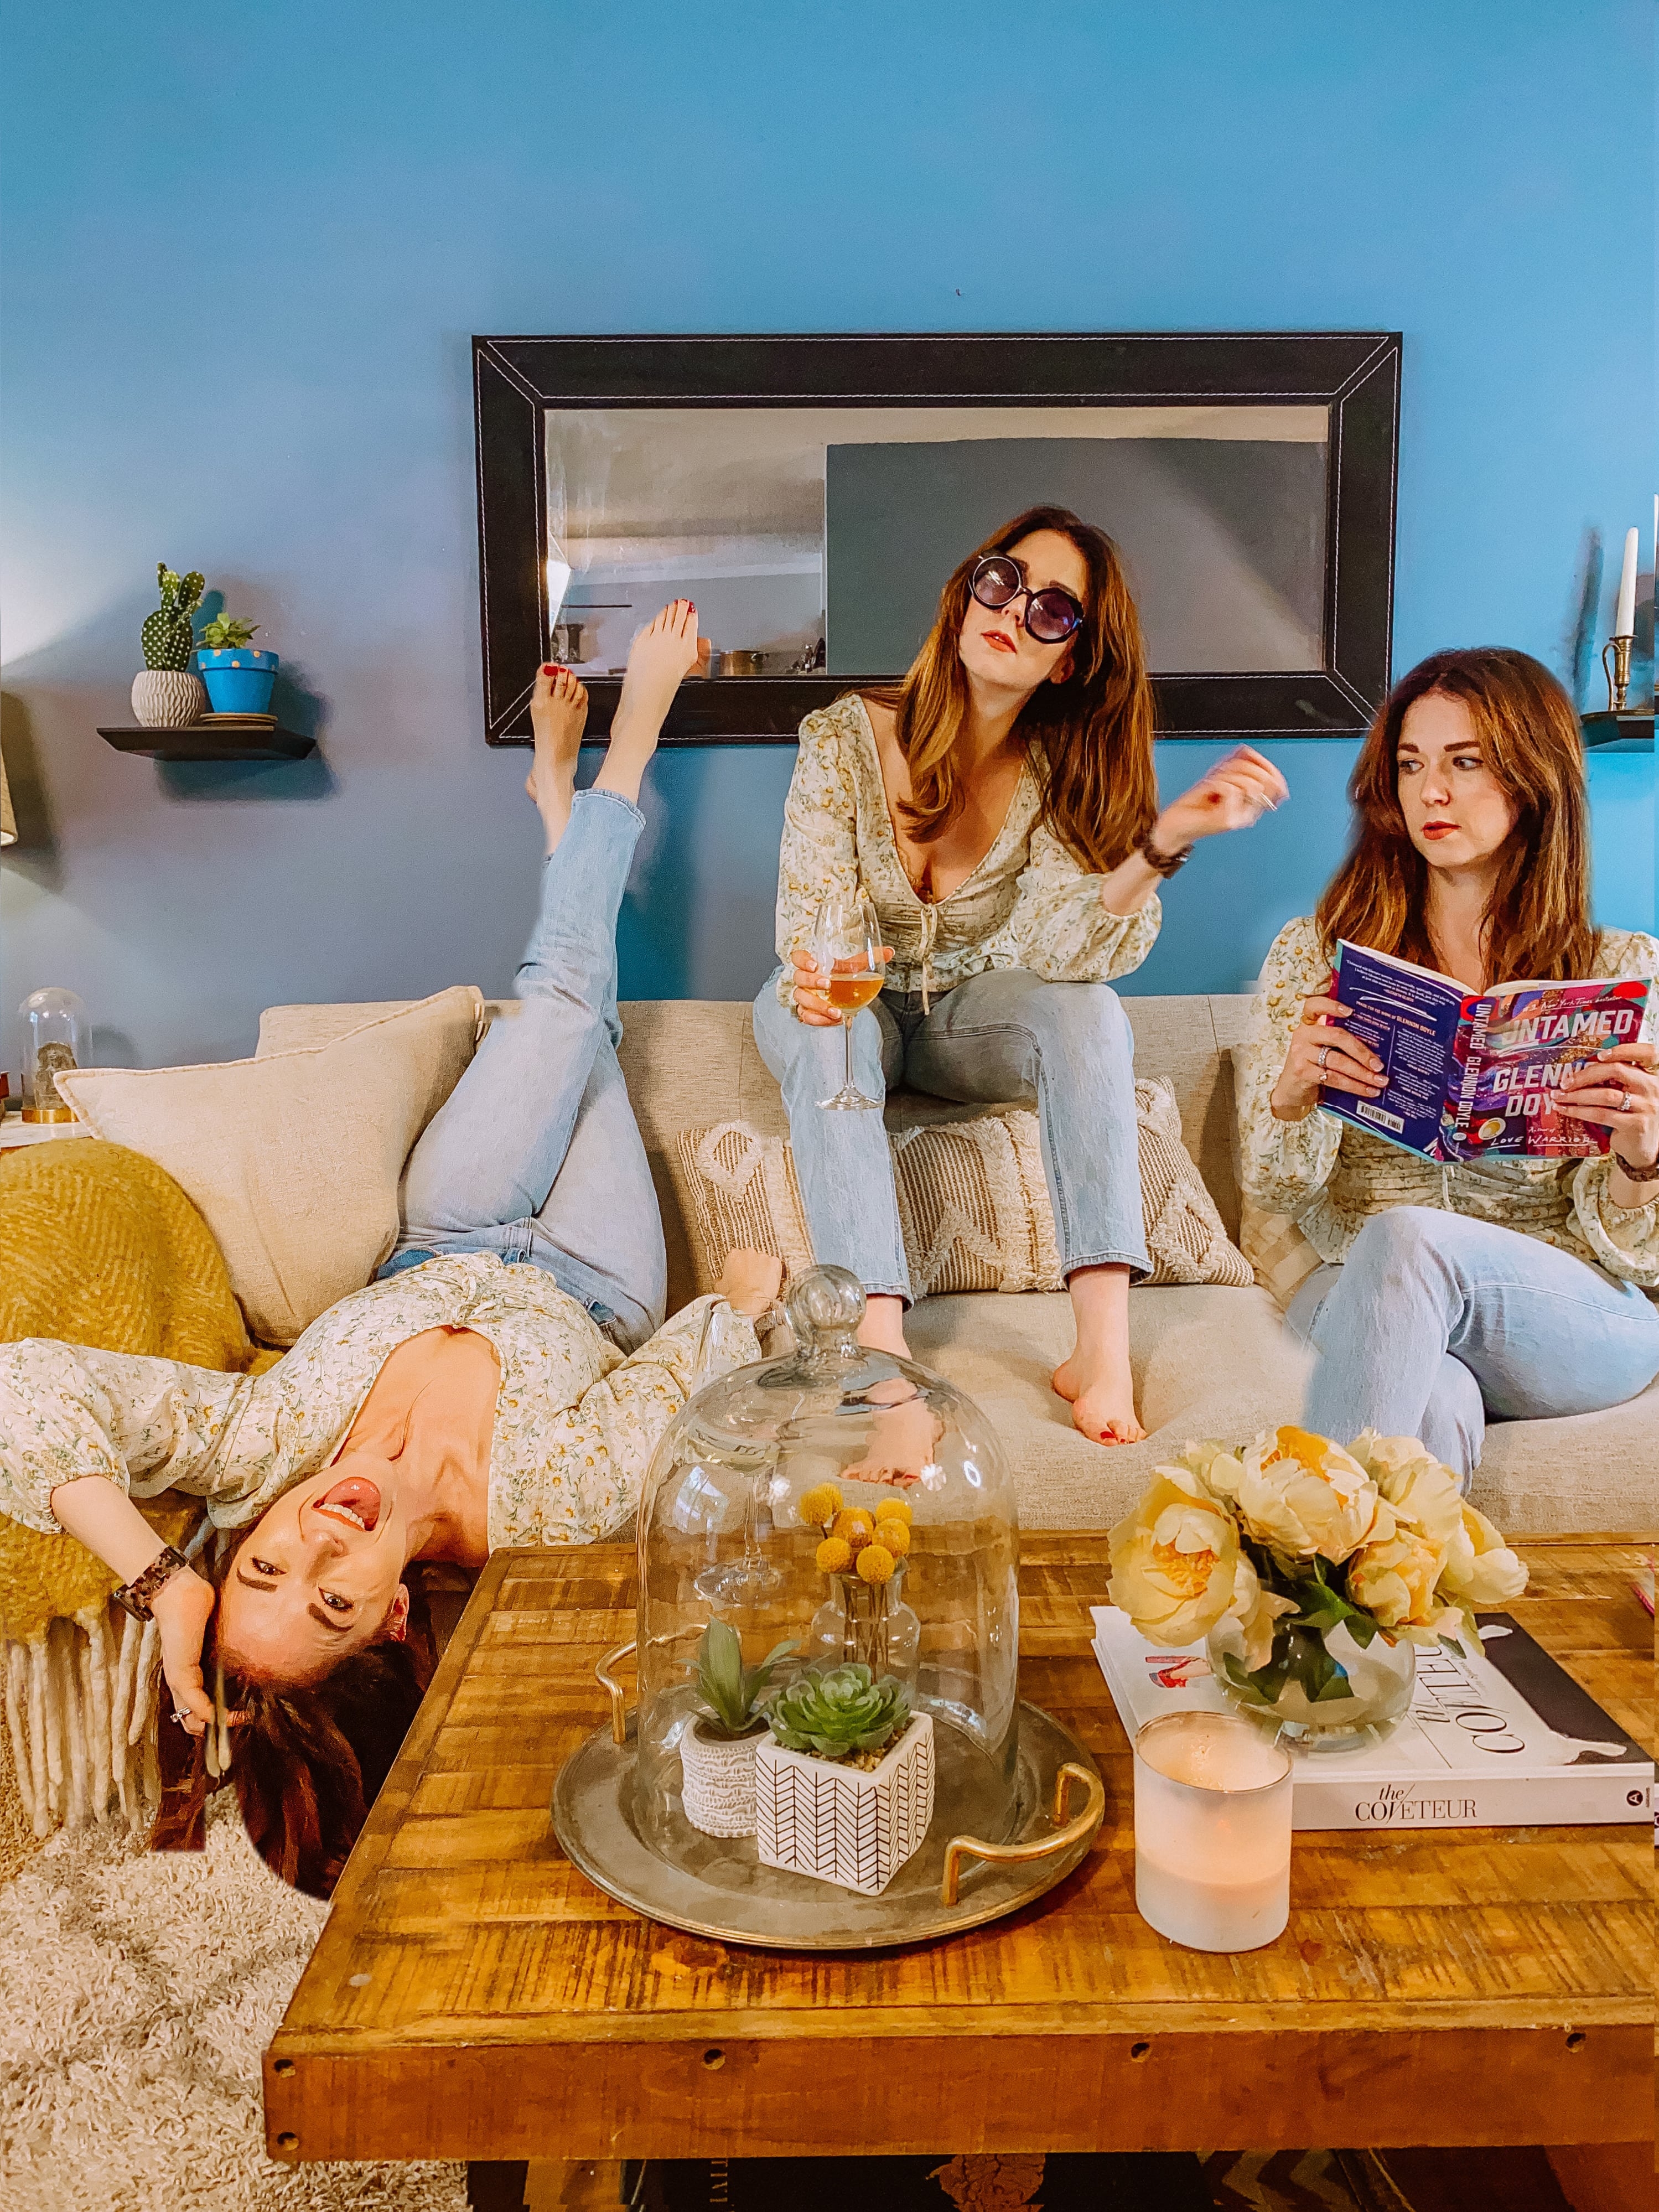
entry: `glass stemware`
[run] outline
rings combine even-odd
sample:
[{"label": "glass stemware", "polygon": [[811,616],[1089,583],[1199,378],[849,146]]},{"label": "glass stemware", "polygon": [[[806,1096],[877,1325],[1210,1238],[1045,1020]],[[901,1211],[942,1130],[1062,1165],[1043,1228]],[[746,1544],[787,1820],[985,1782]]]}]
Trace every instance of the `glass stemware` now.
[{"label": "glass stemware", "polygon": [[880,1110],[882,1101],[867,1097],[855,1085],[853,1057],[853,1026],[860,1011],[877,999],[884,981],[880,928],[871,901],[861,894],[831,891],[822,901],[813,926],[812,949],[817,969],[828,978],[825,994],[832,1010],[840,1015],[845,1040],[845,1080],[842,1090],[819,1103],[823,1110]]}]

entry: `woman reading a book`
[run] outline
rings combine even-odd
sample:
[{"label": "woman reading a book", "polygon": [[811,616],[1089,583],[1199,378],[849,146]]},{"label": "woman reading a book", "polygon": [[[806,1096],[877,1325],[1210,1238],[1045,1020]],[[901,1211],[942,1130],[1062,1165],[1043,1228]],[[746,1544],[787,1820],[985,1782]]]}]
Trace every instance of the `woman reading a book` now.
[{"label": "woman reading a book", "polygon": [[1352,1010],[1332,994],[1340,939],[1434,969],[1478,994],[1506,981],[1659,977],[1659,942],[1648,936],[1590,922],[1588,803],[1580,732],[1570,699],[1540,663],[1515,650],[1481,648],[1436,653],[1395,685],[1365,740],[1350,787],[1359,822],[1353,846],[1311,916],[1289,922],[1273,944],[1240,1082],[1244,1187],[1257,1204],[1292,1217],[1322,1261],[1291,1304],[1288,1323],[1317,1353],[1304,1419],[1317,1432],[1347,1437],[1364,1428],[1419,1437],[1466,1480],[1480,1461],[1486,1419],[1545,1419],[1605,1408],[1638,1395],[1659,1368],[1659,1076],[1652,1042],[1620,1042],[1564,1074],[1553,1110],[1568,1121],[1610,1133],[1610,1150],[1589,1158],[1433,1162],[1382,1140],[1321,1105],[1325,1085],[1365,1102],[1383,1092],[1382,1060],[1344,1025]]},{"label": "woman reading a book", "polygon": [[1044,506],[1021,514],[965,558],[945,586],[935,624],[902,684],[848,695],[805,720],[786,810],[777,905],[778,969],[755,1001],[756,1042],[784,1090],[799,1183],[818,1261],[847,1266],[866,1287],[864,1342],[908,1358],[903,1318],[910,1288],[882,1115],[821,1108],[842,1081],[841,1022],[811,950],[816,914],[829,891],[870,899],[891,963],[881,994],[853,1020],[855,1081],[869,1098],[899,1081],[953,1101],[1036,1103],[1044,1169],[1076,1325],[1076,1349],[1052,1377],[1081,1432],[1103,1443],[1139,1440],[1128,1353],[1127,1291],[1146,1269],[1129,1025],[1109,983],[1143,962],[1160,927],[1158,889],[1201,837],[1250,824],[1285,794],[1273,764],[1244,747],[1161,810],[1154,771],[1152,708],[1137,612],[1110,540],[1065,509]]}]

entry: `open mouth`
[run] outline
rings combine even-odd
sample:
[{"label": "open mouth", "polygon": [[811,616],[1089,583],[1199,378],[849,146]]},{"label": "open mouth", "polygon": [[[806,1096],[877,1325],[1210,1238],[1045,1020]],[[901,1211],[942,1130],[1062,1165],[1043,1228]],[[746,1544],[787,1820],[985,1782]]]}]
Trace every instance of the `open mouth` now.
[{"label": "open mouth", "polygon": [[367,1533],[372,1533],[378,1523],[382,1501],[378,1485],[366,1477],[352,1476],[337,1482],[312,1504],[312,1512]]},{"label": "open mouth", "polygon": [[1437,821],[1425,823],[1422,828],[1422,834],[1425,837],[1437,840],[1455,833],[1459,825],[1450,822]]}]

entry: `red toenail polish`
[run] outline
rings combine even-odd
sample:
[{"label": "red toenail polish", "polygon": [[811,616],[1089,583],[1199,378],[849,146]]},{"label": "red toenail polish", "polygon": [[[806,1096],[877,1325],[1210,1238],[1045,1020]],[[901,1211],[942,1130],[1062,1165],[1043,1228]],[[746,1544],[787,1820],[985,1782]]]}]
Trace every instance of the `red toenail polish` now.
[{"label": "red toenail polish", "polygon": [[556,674],[559,671],[557,665],[553,664],[544,664],[541,672],[550,675]]}]

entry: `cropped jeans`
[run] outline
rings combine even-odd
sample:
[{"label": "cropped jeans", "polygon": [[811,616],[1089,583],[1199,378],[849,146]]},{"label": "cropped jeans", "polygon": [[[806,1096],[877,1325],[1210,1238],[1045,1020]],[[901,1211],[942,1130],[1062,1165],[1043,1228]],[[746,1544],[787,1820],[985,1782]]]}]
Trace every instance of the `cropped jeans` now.
[{"label": "cropped jeans", "polygon": [[[1116,994],[1103,983],[1048,982],[1024,970],[993,970],[960,982],[922,1012],[919,994],[886,991],[853,1022],[854,1079],[866,1095],[878,1100],[898,1082],[952,1102],[1034,1103],[1062,1268],[1066,1274],[1095,1264],[1125,1264],[1136,1276],[1149,1272],[1140,1199],[1131,1031]],[[820,1103],[842,1085],[845,1048],[841,1028],[806,1025],[777,998],[775,974],[754,1002],[754,1035],[763,1058],[780,1082],[788,1111],[794,1163],[817,1260],[848,1267],[871,1294],[912,1296],[882,1114],[821,1110]]]},{"label": "cropped jeans", "polygon": [[587,791],[575,796],[568,826],[543,868],[538,914],[517,977],[518,1006],[494,1023],[459,1083],[415,1146],[403,1176],[401,1236],[382,1277],[440,1254],[486,1251],[544,1267],[626,1352],[636,1348],[663,1323],[666,1290],[665,1254],[657,1197],[616,1052],[622,1033],[617,1003],[616,923],[643,815],[618,794]]},{"label": "cropped jeans", "polygon": [[1524,1233],[1431,1208],[1398,1206],[1370,1217],[1359,1231],[1345,1265],[1320,1267],[1300,1288],[1286,1315],[1290,1328],[1317,1353],[1304,1413],[1308,1428],[1345,1443],[1368,1425],[1382,1434],[1416,1437],[1467,1482],[1481,1457],[1487,1413],[1509,1420],[1559,1418],[1612,1407],[1641,1393],[1659,1372],[1659,1310],[1638,1287]]}]

